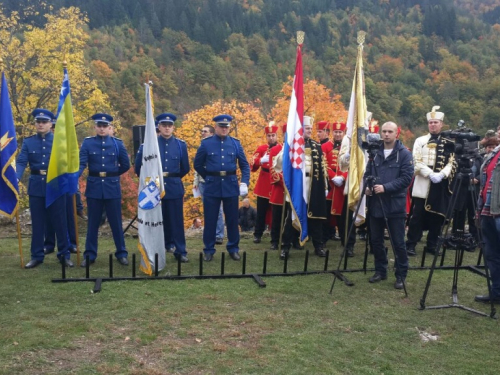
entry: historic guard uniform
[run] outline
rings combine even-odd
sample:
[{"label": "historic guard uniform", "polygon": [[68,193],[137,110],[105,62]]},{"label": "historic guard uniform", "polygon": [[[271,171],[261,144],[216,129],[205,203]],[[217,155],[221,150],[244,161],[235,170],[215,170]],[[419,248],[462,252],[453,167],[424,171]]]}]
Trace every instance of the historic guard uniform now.
[{"label": "historic guard uniform", "polygon": [[98,230],[104,208],[111,228],[116,249],[115,255],[120,264],[128,266],[127,253],[125,245],[122,223],[120,175],[126,173],[130,167],[130,163],[128,155],[122,140],[108,135],[107,128],[114,119],[110,114],[98,113],[91,117],[95,122],[96,136],[85,138],[80,149],[80,168],[79,172],[81,177],[84,170],[88,167],[88,174],[85,195],[87,197],[88,225],[84,256],[81,266],[86,267],[86,257],[89,256],[90,263],[94,263],[97,256],[97,244]]},{"label": "historic guard uniform", "polygon": [[429,134],[423,136],[416,139],[413,149],[413,154],[415,170],[415,177],[412,190],[413,204],[412,215],[410,219],[406,246],[409,255],[416,255],[415,247],[422,234],[422,230],[428,230],[426,252],[435,253],[437,241],[451,198],[450,183],[453,177],[456,167],[454,156],[454,141],[441,136],[440,132],[444,116],[444,112],[437,112],[438,106],[434,106],[427,116],[430,129],[432,122],[436,122],[441,125],[435,130],[430,130]]},{"label": "historic guard uniform", "polygon": [[[326,256],[323,246],[323,238],[322,234],[323,226],[323,220],[326,220],[327,205],[326,204],[326,193],[328,193],[326,164],[320,144],[310,138],[307,134],[307,127],[312,128],[312,118],[308,116],[304,116],[305,168],[304,189],[307,195],[307,210],[308,222],[307,226],[309,235],[311,236],[316,255],[322,257]],[[293,234],[292,227],[291,210],[287,208],[286,218],[283,239],[283,247],[280,256],[283,259],[290,248]]]},{"label": "historic guard uniform", "polygon": [[[175,246],[174,256],[184,262],[188,262],[184,228],[183,199],[185,191],[183,186],[182,179],[190,170],[186,143],[182,140],[171,135],[167,139],[162,133],[165,129],[160,128],[160,135],[158,138],[159,152],[161,156],[165,196],[161,199],[162,204],[163,226],[165,245],[172,244]],[[156,117],[156,121],[159,127],[173,127],[176,116],[170,113],[163,113]],[[142,164],[143,148],[142,144],[138,151],[135,161],[135,172],[139,177]]]},{"label": "historic guard uniform", "polygon": [[[205,181],[205,189],[203,197],[205,226],[203,234],[205,261],[211,261],[215,252],[216,226],[219,209],[222,201],[226,221],[228,240],[226,248],[233,260],[240,260],[239,253],[238,204],[238,195],[244,196],[248,194],[248,187],[250,176],[250,168],[242,146],[239,140],[228,135],[230,123],[233,118],[229,115],[224,114],[212,118],[216,123],[215,135],[203,139],[194,159],[194,168]],[[238,185],[238,178],[236,174],[238,166],[241,171],[241,183]]]},{"label": "historic guard uniform", "polygon": [[70,259],[68,236],[68,230],[66,218],[66,196],[64,195],[56,199],[50,206],[46,208],[46,194],[47,174],[54,136],[50,130],[52,121],[55,117],[53,113],[45,109],[36,109],[32,112],[37,130],[37,134],[24,139],[21,150],[16,161],[16,176],[20,180],[28,164],[31,172],[28,185],[29,205],[32,224],[31,259],[24,268],[33,268],[44,262],[44,243],[45,229],[47,222],[51,222],[55,229],[57,240],[58,251],[57,258],[71,268],[73,264]]},{"label": "historic guard uniform", "polygon": [[259,171],[259,175],[254,189],[254,193],[257,197],[257,216],[254,234],[254,243],[260,243],[265,227],[267,214],[269,207],[269,201],[271,194],[271,181],[269,157],[269,153],[272,147],[276,146],[277,142],[277,136],[278,126],[272,120],[265,128],[265,132],[267,140],[267,144],[259,146],[252,157],[251,166],[251,171],[255,172]]}]

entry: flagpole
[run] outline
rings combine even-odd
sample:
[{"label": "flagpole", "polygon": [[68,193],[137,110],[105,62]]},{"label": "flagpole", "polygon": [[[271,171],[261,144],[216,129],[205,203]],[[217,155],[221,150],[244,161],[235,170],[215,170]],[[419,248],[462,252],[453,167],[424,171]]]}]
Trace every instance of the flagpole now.
[{"label": "flagpole", "polygon": [[19,205],[16,209],[16,223],[18,239],[19,251],[20,254],[21,268],[24,268],[24,263],[22,247],[21,231],[20,226]]},{"label": "flagpole", "polygon": [[73,198],[72,202],[75,227],[75,236],[76,248],[77,260],[77,264],[80,264],[80,259],[79,242],[78,223],[77,215],[76,198],[76,194],[77,193],[73,194]]}]

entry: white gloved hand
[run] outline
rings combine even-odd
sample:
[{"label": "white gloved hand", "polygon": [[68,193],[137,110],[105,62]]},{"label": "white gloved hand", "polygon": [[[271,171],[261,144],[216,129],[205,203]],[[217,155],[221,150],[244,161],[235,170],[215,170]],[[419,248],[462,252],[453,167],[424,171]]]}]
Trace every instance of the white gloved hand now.
[{"label": "white gloved hand", "polygon": [[240,183],[239,189],[240,191],[240,196],[242,196],[243,197],[248,195],[248,187],[246,183]]},{"label": "white gloved hand", "polygon": [[332,177],[332,182],[333,182],[335,186],[339,187],[344,183],[344,179],[343,176],[337,176],[333,178]]},{"label": "white gloved hand", "polygon": [[440,172],[438,173],[433,172],[433,173],[430,174],[430,180],[434,183],[439,183],[443,180],[444,176],[444,174]]},{"label": "white gloved hand", "polygon": [[327,197],[329,193],[329,191],[327,190],[325,190],[325,197]]},{"label": "white gloved hand", "polygon": [[348,163],[350,160],[350,155],[351,154],[348,153],[344,154],[344,159],[345,163]]},{"label": "white gloved hand", "polygon": [[265,163],[269,162],[269,155],[267,154],[263,156],[260,160],[261,166],[264,162]]}]

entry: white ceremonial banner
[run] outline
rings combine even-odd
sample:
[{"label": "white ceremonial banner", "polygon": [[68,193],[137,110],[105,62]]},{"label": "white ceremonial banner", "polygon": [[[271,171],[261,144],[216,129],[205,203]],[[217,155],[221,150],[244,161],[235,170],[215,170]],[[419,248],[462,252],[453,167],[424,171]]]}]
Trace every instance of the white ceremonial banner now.
[{"label": "white ceremonial banner", "polygon": [[156,131],[153,114],[150,91],[150,86],[145,83],[146,109],[146,122],[142,158],[142,163],[139,180],[138,209],[138,229],[139,241],[138,246],[141,256],[140,270],[149,275],[153,275],[155,260],[155,254],[158,254],[158,270],[162,270],[166,264],[166,258],[163,228],[163,221],[161,203],[161,198],[165,195],[164,188],[162,168]]}]

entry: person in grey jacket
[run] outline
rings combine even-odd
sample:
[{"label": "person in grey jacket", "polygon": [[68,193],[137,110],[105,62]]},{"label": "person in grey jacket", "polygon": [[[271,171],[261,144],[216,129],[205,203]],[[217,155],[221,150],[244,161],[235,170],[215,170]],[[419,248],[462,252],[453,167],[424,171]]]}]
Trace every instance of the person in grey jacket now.
[{"label": "person in grey jacket", "polygon": [[383,141],[374,156],[373,161],[368,162],[365,174],[365,179],[370,176],[374,177],[373,187],[366,189],[366,195],[370,196],[368,202],[368,223],[371,243],[375,260],[375,273],[369,280],[370,284],[387,279],[387,270],[388,262],[384,244],[384,230],[386,226],[384,219],[384,214],[387,219],[387,223],[397,257],[397,266],[395,271],[396,281],[394,285],[395,289],[402,289],[408,270],[408,260],[405,243],[406,194],[414,173],[413,158],[411,153],[397,138],[397,125],[393,122],[386,122],[382,127],[382,133]]}]

